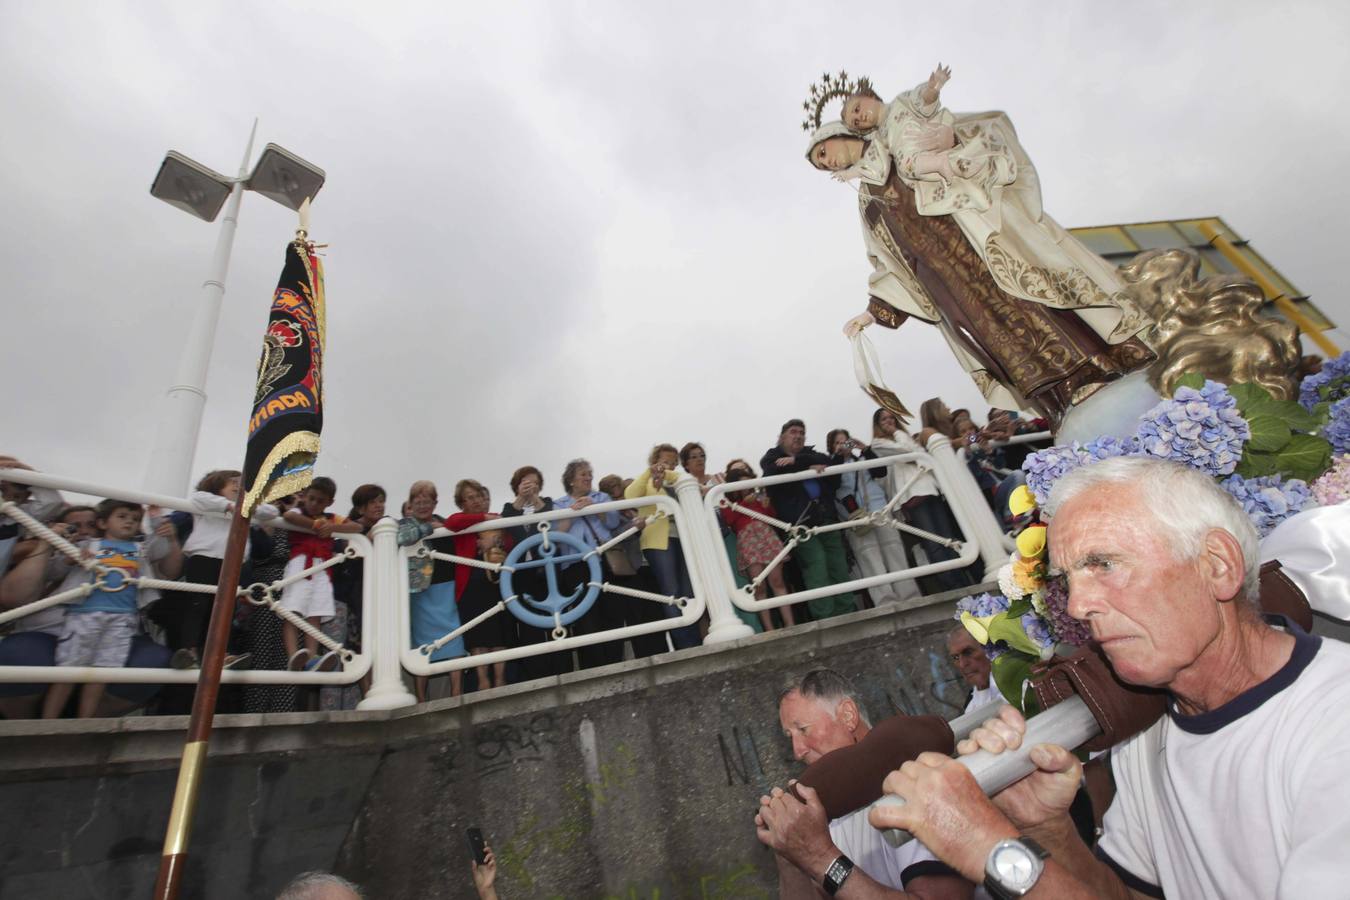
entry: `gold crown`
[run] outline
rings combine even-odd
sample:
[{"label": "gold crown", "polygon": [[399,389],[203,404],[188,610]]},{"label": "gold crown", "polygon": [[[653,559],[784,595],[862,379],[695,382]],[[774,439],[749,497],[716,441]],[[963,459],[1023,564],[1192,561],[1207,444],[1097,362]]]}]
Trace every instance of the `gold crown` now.
[{"label": "gold crown", "polygon": [[844,98],[855,93],[874,92],[868,77],[861,77],[854,81],[850,81],[846,72],[842,70],[835,76],[828,73],[823,74],[819,84],[812,84],[807,98],[802,105],[808,116],[802,123],[803,130],[809,132],[820,127],[825,104],[836,98]]}]

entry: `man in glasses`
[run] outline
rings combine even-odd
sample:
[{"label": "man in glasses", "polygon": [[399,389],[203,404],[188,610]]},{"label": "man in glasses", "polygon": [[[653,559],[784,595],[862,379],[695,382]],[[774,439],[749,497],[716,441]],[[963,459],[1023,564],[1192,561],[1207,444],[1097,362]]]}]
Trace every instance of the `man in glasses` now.
[{"label": "man in glasses", "polygon": [[999,700],[1001,696],[991,677],[991,663],[983,649],[964,626],[957,626],[947,635],[948,660],[973,690],[965,707],[966,713]]}]

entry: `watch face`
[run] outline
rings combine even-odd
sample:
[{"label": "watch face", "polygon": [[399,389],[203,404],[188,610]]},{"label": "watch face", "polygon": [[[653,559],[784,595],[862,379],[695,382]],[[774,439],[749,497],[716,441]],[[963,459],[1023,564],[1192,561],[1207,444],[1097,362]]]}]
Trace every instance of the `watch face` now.
[{"label": "watch face", "polygon": [[1036,883],[1043,865],[1042,861],[1019,843],[1009,842],[996,848],[990,865],[999,882],[1011,889],[1026,891]]}]

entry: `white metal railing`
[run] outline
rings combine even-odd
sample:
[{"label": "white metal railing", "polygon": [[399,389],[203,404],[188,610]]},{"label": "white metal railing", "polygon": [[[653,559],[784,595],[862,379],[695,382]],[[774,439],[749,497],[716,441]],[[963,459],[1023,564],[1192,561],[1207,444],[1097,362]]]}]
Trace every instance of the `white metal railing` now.
[{"label": "white metal railing", "polygon": [[[585,634],[568,635],[558,613],[549,641],[434,662],[430,661],[431,654],[447,642],[462,636],[490,615],[514,615],[507,607],[514,605],[528,609],[518,594],[503,598],[486,613],[468,621],[436,641],[416,647],[412,645],[410,604],[400,604],[400,633],[406,637],[400,655],[404,669],[416,675],[427,676],[552,652],[566,651],[598,643],[630,638],[697,624],[704,610],[706,594],[694,580],[690,565],[694,597],[676,597],[635,590],[588,577],[582,586],[625,597],[633,602],[656,603],[672,606],[682,611],[679,616]],[[452,534],[461,535],[534,526],[540,535],[556,535],[555,523],[654,506],[658,513],[675,521],[683,541],[685,530],[678,502],[665,494],[593,504],[581,510],[562,509],[503,519],[492,519],[456,532],[438,529],[427,540]],[[603,552],[641,534],[637,527],[626,525],[612,539],[583,553],[570,554],[571,563],[580,564],[602,557]],[[407,597],[409,589],[408,559],[428,553],[424,542],[400,550],[400,593]],[[435,558],[501,572],[514,572],[509,564],[490,564],[440,553],[429,553]]]},{"label": "white metal railing", "polygon": [[[362,534],[345,534],[346,551],[297,575],[264,584],[241,585],[237,595],[260,607],[266,606],[340,659],[341,665],[336,671],[227,670],[222,673],[222,683],[251,685],[292,684],[317,686],[351,684],[365,677],[372,663],[367,643],[371,623],[363,617],[363,652],[358,654],[336,642],[296,614],[279,607],[277,600],[284,585],[321,570],[330,569],[356,558],[369,559],[373,546]],[[78,682],[164,684],[196,683],[200,676],[199,669],[71,666],[0,666],[0,683],[37,683]],[[0,610],[0,626],[16,621],[57,605],[78,602],[100,586],[106,573],[96,564],[80,561],[78,550],[71,543],[9,502],[0,505],[0,513],[16,520],[30,533],[91,572],[91,581],[71,590]],[[24,470],[2,469],[0,480],[99,498],[110,498],[223,519],[226,513],[202,511],[186,499],[133,490],[114,488],[90,482]],[[142,576],[125,579],[138,588],[215,595],[215,586]],[[372,571],[368,565],[363,575],[363,596],[372,596]],[[290,530],[299,530],[280,520],[275,525]]]},{"label": "white metal railing", "polygon": [[[661,603],[681,610],[678,616],[582,634],[560,634],[540,643],[432,663],[432,645],[452,640],[485,619],[486,614],[423,646],[412,646],[408,559],[429,552],[424,543],[410,548],[398,547],[398,523],[389,517],[374,525],[367,536],[346,534],[346,558],[363,560],[362,653],[342,648],[343,664],[339,672],[230,670],[223,673],[224,684],[344,685],[371,676],[359,709],[388,709],[415,703],[405,675],[431,675],[673,630],[696,624],[706,610],[710,622],[705,644],[750,637],[754,631],[737,616],[736,608],[753,611],[886,584],[982,562],[986,580],[992,579],[1007,557],[1004,535],[973,478],[946,438],[936,434],[924,452],[857,462],[828,468],[826,474],[916,463],[933,474],[965,538],[955,546],[958,557],[760,601],[737,587],[717,520],[717,505],[728,492],[818,477],[815,472],[779,475],[716,486],[705,496],[694,478],[682,474],[673,493],[594,504],[582,510],[553,510],[505,520],[495,518],[456,533],[463,535],[522,526],[553,531],[560,522],[652,506],[676,523],[692,589],[691,597],[674,597],[628,587],[588,576],[584,584],[634,603]],[[167,668],[31,667],[0,667],[0,683],[86,682],[167,684],[196,682],[200,672]],[[188,500],[24,470],[0,470],[0,479],[93,497],[110,497],[208,516]],[[847,521],[809,530],[778,522],[786,528],[785,542],[852,527]],[[280,591],[280,581],[267,585],[242,585],[239,595],[265,603]],[[632,534],[627,524],[613,540],[588,552],[575,554],[575,561],[587,563]],[[941,540],[907,524],[873,516],[857,524],[890,527]],[[154,581],[153,587],[213,593],[214,587]],[[506,571],[511,567],[442,554],[440,559]],[[512,615],[510,606],[521,598],[508,596],[486,615]],[[37,607],[0,611],[0,622],[33,612]],[[453,534],[440,528],[432,538]]]},{"label": "white metal railing", "polygon": [[[739,609],[759,611],[856,590],[878,587],[968,566],[985,556],[987,569],[995,561],[994,572],[1005,557],[1000,539],[996,539],[999,549],[992,561],[978,540],[1002,531],[980,520],[980,510],[971,508],[970,500],[957,490],[969,481],[978,495],[978,487],[956,459],[947,440],[938,435],[930,443],[930,451],[869,459],[827,467],[820,474],[812,470],[719,484],[708,491],[704,503],[706,527],[716,534],[720,531],[720,509],[729,506],[780,531],[783,548],[769,565],[744,587],[737,587],[733,561],[724,550],[717,555],[720,589]],[[756,588],[772,569],[784,563],[796,546],[821,534],[864,528],[890,528],[950,547],[956,554],[956,558],[921,564],[827,586],[759,599],[755,597]],[[863,517],[813,526],[789,523],[737,505],[732,495],[743,491],[860,471],[913,466],[913,470],[897,489],[885,507]],[[898,505],[911,484],[925,473],[933,475],[966,540],[955,540],[931,533],[904,522],[898,515]],[[992,518],[982,497],[977,497],[986,518]],[[834,496],[822,497],[822,502],[834,504]]]}]

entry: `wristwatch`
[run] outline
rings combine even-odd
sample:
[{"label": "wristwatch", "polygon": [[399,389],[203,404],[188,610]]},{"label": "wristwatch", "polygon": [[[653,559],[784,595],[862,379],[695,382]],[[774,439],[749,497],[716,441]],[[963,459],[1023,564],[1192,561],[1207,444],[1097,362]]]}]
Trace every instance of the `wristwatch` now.
[{"label": "wristwatch", "polygon": [[846,856],[840,855],[830,864],[825,873],[822,886],[827,894],[833,897],[854,869],[854,863]]},{"label": "wristwatch", "polygon": [[1051,854],[1030,838],[1020,835],[1017,839],[1007,839],[999,842],[992,848],[986,861],[984,886],[987,892],[997,900],[1011,900],[1022,897],[1033,888],[1043,872],[1045,859]]}]

